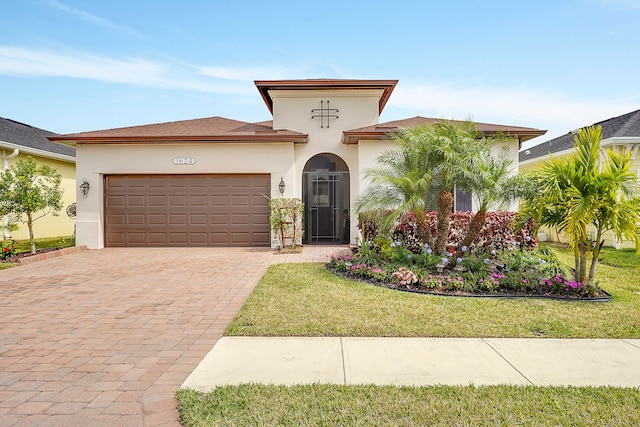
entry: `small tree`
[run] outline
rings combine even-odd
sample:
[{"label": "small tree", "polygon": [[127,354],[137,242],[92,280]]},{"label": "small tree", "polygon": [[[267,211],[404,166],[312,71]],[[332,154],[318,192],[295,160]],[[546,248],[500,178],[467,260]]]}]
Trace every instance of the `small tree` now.
[{"label": "small tree", "polygon": [[8,169],[0,174],[0,214],[10,216],[10,222],[19,222],[26,223],[29,230],[31,253],[36,253],[33,229],[33,222],[51,213],[56,217],[62,208],[61,175],[53,168],[47,165],[40,165],[30,156],[25,159],[17,162]]},{"label": "small tree", "polygon": [[270,221],[272,230],[283,249],[285,246],[285,242],[287,238],[291,239],[291,249],[295,249],[298,240],[302,233],[302,214],[304,206],[301,199],[297,198],[270,198]]}]

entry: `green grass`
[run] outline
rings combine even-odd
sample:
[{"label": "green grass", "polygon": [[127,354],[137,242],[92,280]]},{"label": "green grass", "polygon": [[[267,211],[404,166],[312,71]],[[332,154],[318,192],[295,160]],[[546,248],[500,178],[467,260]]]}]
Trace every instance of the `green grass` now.
[{"label": "green grass", "polygon": [[[547,300],[442,297],[404,293],[336,277],[319,264],[284,264],[271,266],[227,331],[227,335],[296,336],[379,336],[640,338],[640,282],[634,252],[611,255],[605,253],[598,271],[599,284],[614,297],[610,303],[571,302]],[[607,387],[457,386],[402,387],[365,385],[359,386],[322,385],[318,384],[289,387],[270,385],[245,384],[217,388],[207,394],[181,389],[177,394],[181,419],[185,426],[370,426],[390,425],[415,426],[640,426],[640,389]],[[572,255],[562,250],[559,257],[568,265],[572,262]]]},{"label": "green grass", "polygon": [[290,386],[250,385],[220,387],[205,395],[192,390],[180,390],[177,395],[182,423],[186,426],[408,426],[640,426],[640,390],[605,387],[566,387],[500,386],[466,387],[444,386],[421,387],[312,385]]},{"label": "green grass", "polygon": [[[249,336],[387,336],[410,337],[542,337],[565,338],[640,338],[640,283],[637,270],[600,265],[598,273],[601,286],[612,295],[613,301],[603,303],[530,299],[467,298],[425,295],[401,292],[337,277],[317,263],[283,264],[271,266],[237,316],[227,329],[226,335]],[[565,253],[561,257],[571,260],[570,255]]]},{"label": "green grass", "polygon": [[[75,245],[75,239],[71,236],[58,236],[60,237],[42,238],[36,238],[35,241],[36,249],[53,248],[66,247],[70,247]],[[17,243],[16,247],[18,253],[24,252],[28,252],[31,250],[30,243],[29,239],[22,239]]]}]

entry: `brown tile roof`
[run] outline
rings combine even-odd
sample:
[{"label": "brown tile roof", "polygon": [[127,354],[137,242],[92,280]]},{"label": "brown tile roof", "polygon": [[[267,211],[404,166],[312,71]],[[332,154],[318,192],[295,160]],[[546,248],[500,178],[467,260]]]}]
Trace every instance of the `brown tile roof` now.
[{"label": "brown tile roof", "polygon": [[399,80],[367,80],[345,79],[299,79],[297,80],[256,80],[254,82],[271,113],[273,113],[273,101],[269,94],[269,90],[314,90],[323,89],[328,90],[365,89],[382,89],[383,93],[379,102],[379,112],[380,114]]},{"label": "brown tile roof", "polygon": [[216,116],[214,117],[129,127],[53,136],[49,137],[50,140],[71,145],[78,143],[157,143],[183,141],[188,142],[265,142],[270,141],[283,142],[308,142],[308,135],[302,133],[284,129],[274,131],[271,121],[255,123],[239,121]]},{"label": "brown tile roof", "polygon": [[[444,119],[440,119],[417,116],[410,118],[387,122],[369,126],[354,129],[343,132],[343,143],[348,144],[357,144],[360,139],[384,139],[389,138],[388,134],[396,132],[402,129],[418,125],[423,125],[434,124]],[[519,139],[520,143],[538,136],[545,134],[547,130],[540,130],[532,128],[513,126],[493,124],[475,122],[478,130],[486,135],[502,133],[513,135]],[[445,120],[449,122],[462,123],[462,121],[456,120]]]}]

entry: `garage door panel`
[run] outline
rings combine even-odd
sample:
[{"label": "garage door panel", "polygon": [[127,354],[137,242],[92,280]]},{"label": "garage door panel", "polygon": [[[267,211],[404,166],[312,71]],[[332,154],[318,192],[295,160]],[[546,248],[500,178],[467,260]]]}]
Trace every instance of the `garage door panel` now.
[{"label": "garage door panel", "polygon": [[262,195],[270,193],[270,177],[266,175],[132,175],[128,176],[106,176],[105,181],[105,246],[270,246],[270,231],[268,199]]}]

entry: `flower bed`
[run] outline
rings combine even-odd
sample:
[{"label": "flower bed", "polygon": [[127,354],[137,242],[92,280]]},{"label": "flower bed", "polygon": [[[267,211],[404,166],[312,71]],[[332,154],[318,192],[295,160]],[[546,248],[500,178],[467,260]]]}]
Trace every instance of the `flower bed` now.
[{"label": "flower bed", "polygon": [[424,245],[419,253],[408,249],[399,241],[394,241],[385,253],[372,245],[364,244],[356,254],[335,257],[326,265],[330,270],[342,276],[398,290],[441,295],[511,297],[537,297],[572,300],[609,301],[611,296],[597,287],[589,287],[569,279],[571,273],[558,260],[553,250],[549,248],[526,249],[519,247],[515,241],[500,250],[479,251],[472,253],[465,247],[461,248],[464,257],[455,257],[455,251],[450,249],[444,257],[436,256],[428,245]]}]

